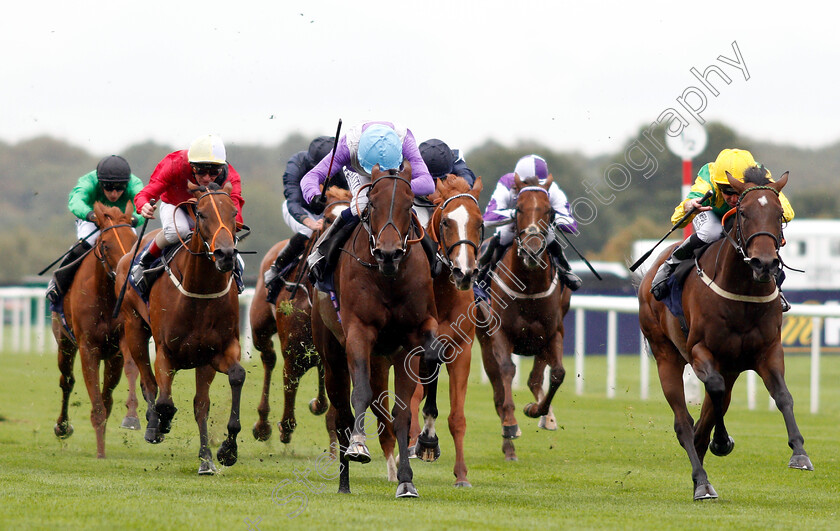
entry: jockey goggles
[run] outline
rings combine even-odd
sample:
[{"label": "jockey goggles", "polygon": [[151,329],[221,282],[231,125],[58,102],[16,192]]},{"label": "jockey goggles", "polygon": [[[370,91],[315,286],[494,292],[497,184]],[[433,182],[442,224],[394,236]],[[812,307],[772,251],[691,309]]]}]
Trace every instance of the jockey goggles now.
[{"label": "jockey goggles", "polygon": [[102,185],[103,190],[110,192],[115,191],[124,191],[128,185],[126,183],[110,182],[101,182],[101,187]]},{"label": "jockey goggles", "polygon": [[200,175],[207,174],[214,177],[220,175],[223,169],[224,165],[216,164],[203,164],[198,163],[194,164],[190,164],[195,175]]}]

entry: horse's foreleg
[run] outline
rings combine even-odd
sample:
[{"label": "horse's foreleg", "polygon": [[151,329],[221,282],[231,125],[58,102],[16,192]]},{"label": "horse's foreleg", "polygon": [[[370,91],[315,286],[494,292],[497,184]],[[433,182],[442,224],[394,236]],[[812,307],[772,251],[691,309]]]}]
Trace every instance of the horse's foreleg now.
[{"label": "horse's foreleg", "polygon": [[194,399],[194,416],[199,430],[200,444],[199,456],[200,464],[198,471],[198,475],[214,475],[217,471],[213,459],[212,452],[209,445],[209,439],[207,423],[209,415],[210,405],[209,389],[215,377],[216,371],[211,365],[206,365],[195,368],[196,391]]},{"label": "horse's foreleg", "polygon": [[216,369],[227,373],[231,390],[231,407],[229,419],[227,425],[227,435],[217,453],[217,458],[220,463],[226,466],[232,466],[238,460],[238,451],[236,438],[241,430],[240,413],[241,392],[246,376],[245,369],[239,364],[240,354],[240,346],[237,340],[228,349],[224,357],[224,361]]},{"label": "horse's foreleg", "polygon": [[124,306],[122,311],[123,321],[123,333],[120,339],[120,348],[124,355],[128,353],[139,373],[141,381],[141,390],[147,406],[146,416],[147,427],[144,439],[150,443],[160,443],[164,437],[156,431],[159,421],[153,409],[157,394],[157,383],[151,367],[149,352],[149,331],[142,322],[141,318]]},{"label": "horse's foreleg", "polygon": [[157,345],[157,350],[155,362],[155,373],[158,385],[159,393],[153,409],[155,416],[148,422],[151,427],[153,420],[157,419],[156,429],[159,434],[165,434],[170,432],[171,428],[171,423],[177,410],[171,395],[173,382],[176,370],[169,360],[169,351],[162,345]]},{"label": "horse's foreleg", "polygon": [[513,440],[521,435],[514,413],[514,406],[512,396],[512,381],[517,369],[510,358],[510,344],[502,337],[503,333],[499,332],[482,343],[482,356],[485,370],[492,385],[494,405],[502,423],[502,435],[503,439],[502,450],[505,455],[506,460],[513,461],[517,460]]},{"label": "horse's foreleg", "polygon": [[272,373],[276,365],[277,357],[272,340],[274,330],[269,330],[259,329],[254,326],[254,318],[252,314],[252,326],[254,347],[259,351],[264,370],[263,386],[260,401],[257,410],[259,417],[252,430],[255,439],[262,441],[269,440],[271,433],[271,425],[268,419],[270,408],[270,389]]},{"label": "horse's foreleg", "polygon": [[370,383],[370,361],[371,351],[376,339],[376,332],[374,328],[357,323],[348,327],[346,334],[346,345],[347,361],[353,386],[351,394],[351,403],[353,408],[355,421],[353,427],[350,445],[347,450],[346,455],[347,459],[363,463],[370,462],[370,454],[366,444],[365,417],[372,402],[372,391]]},{"label": "horse's foreleg", "polygon": [[[657,346],[651,341],[651,347],[656,355],[657,367],[664,395],[674,414],[674,429],[680,444],[686,452],[692,467],[692,477],[694,488],[694,500],[717,498],[717,495],[709,481],[708,477],[694,444],[694,422],[686,405],[683,380],[683,365],[682,358],[673,346]],[[660,351],[664,349],[668,349],[667,354]]]},{"label": "horse's foreleg", "polygon": [[119,383],[123,372],[123,357],[121,353],[117,352],[104,360],[104,372],[102,390],[103,403],[105,407],[106,417],[109,418],[112,410],[113,402],[113,391]]},{"label": "horse's foreleg", "polygon": [[804,448],[804,438],[800,432],[793,413],[793,399],[786,385],[784,375],[785,369],[782,348],[778,345],[755,369],[761,377],[766,387],[783,416],[788,436],[788,445],[794,451],[789,463],[789,467],[804,470],[813,470],[813,466]]},{"label": "horse's foreleg", "polygon": [[[376,356],[371,359],[371,386],[374,399],[371,407],[377,419],[377,431],[381,448],[386,461],[386,476],[389,482],[397,482],[397,469],[394,451],[396,438],[393,424],[394,418],[389,410],[389,398],[388,379],[391,365],[389,359],[385,357]],[[395,400],[395,407],[399,404],[399,400]]]},{"label": "horse's foreleg", "polygon": [[417,383],[406,368],[406,364],[415,371],[412,375],[416,375],[419,367],[419,361],[415,356],[410,359],[405,359],[413,355],[409,353],[400,353],[395,364],[395,403],[392,413],[394,419],[393,424],[401,458],[399,462],[397,473],[398,486],[395,494],[396,498],[409,497],[417,497],[418,493],[413,483],[413,472],[410,465],[408,442],[411,412],[410,408],[406,407],[410,402]]},{"label": "horse's foreleg", "polygon": [[62,391],[62,400],[60,413],[55,425],[54,430],[57,437],[62,438],[70,437],[75,432],[69,420],[68,408],[70,396],[74,386],[75,380],[73,373],[76,351],[75,345],[68,339],[61,337],[59,331],[58,336],[58,367],[61,374],[59,383]]},{"label": "horse's foreleg", "polygon": [[700,446],[705,446],[711,425],[715,425],[709,448],[713,454],[719,456],[729,455],[734,447],[734,441],[727,432],[724,421],[724,416],[728,407],[732,384],[735,378],[730,378],[730,382],[720,373],[715,363],[713,354],[703,345],[699,343],[692,348],[692,367],[698,377],[704,384],[707,396],[704,400],[698,425],[694,427],[695,435],[695,446],[702,462],[706,450]]},{"label": "horse's foreleg", "polygon": [[453,471],[455,476],[455,487],[472,487],[467,478],[467,467],[465,463],[463,444],[466,430],[466,420],[464,412],[466,392],[467,392],[471,358],[471,342],[463,343],[458,357],[447,365],[449,376],[450,413],[448,419],[449,430],[453,438],[455,450],[455,463]]},{"label": "horse's foreleg", "polygon": [[284,396],[283,415],[281,420],[278,424],[280,435],[280,441],[285,444],[291,443],[292,434],[296,428],[295,409],[295,402],[300,380],[305,370],[303,367],[303,358],[305,354],[300,346],[296,346],[288,345],[288,348],[284,348],[283,355],[284,360],[283,375],[283,380],[284,384],[283,391]]},{"label": "horse's foreleg", "polygon": [[137,409],[139,403],[137,398],[136,385],[139,374],[139,370],[131,355],[122,349],[124,361],[123,368],[128,386],[128,392],[126,402],[126,414],[122,422],[121,427],[125,429],[140,430],[141,426]]},{"label": "horse's foreleg", "polygon": [[318,378],[318,392],[317,397],[309,402],[309,408],[311,413],[315,415],[322,415],[327,411],[329,404],[326,396],[325,385],[325,371],[323,362],[319,355],[316,367]]},{"label": "horse's foreleg", "polygon": [[95,431],[97,443],[97,458],[105,458],[105,426],[107,418],[106,410],[100,388],[99,371],[99,361],[98,357],[99,347],[90,348],[91,346],[81,342],[79,346],[83,376],[91,402],[91,412],[90,417],[91,423]]}]

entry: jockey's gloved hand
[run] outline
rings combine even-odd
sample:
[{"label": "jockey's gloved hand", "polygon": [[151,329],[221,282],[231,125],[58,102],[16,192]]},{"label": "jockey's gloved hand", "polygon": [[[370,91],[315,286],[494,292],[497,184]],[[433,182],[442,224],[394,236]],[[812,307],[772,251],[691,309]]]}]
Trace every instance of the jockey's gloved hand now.
[{"label": "jockey's gloved hand", "polygon": [[307,209],[314,214],[318,215],[322,213],[325,209],[326,205],[326,196],[322,194],[315,197],[309,204]]},{"label": "jockey's gloved hand", "polygon": [[85,219],[90,222],[95,222],[96,217],[94,211],[90,211],[86,216]]},{"label": "jockey's gloved hand", "polygon": [[130,223],[132,227],[137,227],[139,223],[139,221],[137,217],[132,216],[131,221]]}]

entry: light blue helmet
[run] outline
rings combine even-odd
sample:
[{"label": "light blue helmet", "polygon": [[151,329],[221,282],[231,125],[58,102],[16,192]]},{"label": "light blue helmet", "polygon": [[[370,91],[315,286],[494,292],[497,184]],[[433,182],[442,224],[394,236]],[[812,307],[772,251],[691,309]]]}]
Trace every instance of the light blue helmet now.
[{"label": "light blue helmet", "polygon": [[368,127],[360,136],[358,150],[358,160],[363,169],[370,175],[374,166],[379,164],[381,170],[399,169],[403,159],[402,150],[402,143],[396,132],[389,127],[381,124],[375,124]]}]

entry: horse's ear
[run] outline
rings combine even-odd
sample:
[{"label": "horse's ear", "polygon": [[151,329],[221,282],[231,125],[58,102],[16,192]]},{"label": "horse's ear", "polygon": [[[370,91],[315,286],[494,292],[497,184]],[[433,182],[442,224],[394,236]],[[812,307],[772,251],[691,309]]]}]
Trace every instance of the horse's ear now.
[{"label": "horse's ear", "polygon": [[524,184],[517,173],[514,173],[514,182],[513,189],[518,193],[521,188],[523,188]]},{"label": "horse's ear", "polygon": [[782,189],[787,183],[789,175],[789,171],[786,171],[778,180],[769,184],[769,185],[778,192],[781,192]]},{"label": "horse's ear", "polygon": [[377,180],[380,176],[384,174],[384,172],[380,170],[380,166],[381,165],[378,164],[374,165],[371,171],[372,182],[373,181]]},{"label": "horse's ear", "polygon": [[105,217],[104,210],[105,212],[105,205],[97,200],[93,206],[93,210],[96,218],[95,223],[97,226],[101,228],[100,224],[104,221]]},{"label": "horse's ear", "polygon": [[477,177],[469,193],[477,200],[478,200],[483,189],[483,182],[481,176],[477,176]]},{"label": "horse's ear", "polygon": [[746,189],[746,184],[736,179],[727,171],[725,172],[728,181],[731,186],[740,194]]},{"label": "horse's ear", "polygon": [[197,184],[195,184],[188,180],[187,185],[188,190],[193,196],[197,197],[203,187],[202,187]]},{"label": "horse's ear", "polygon": [[135,206],[133,200],[131,200],[126,202],[125,209],[124,207],[123,213],[127,215],[132,215],[135,211]]},{"label": "horse's ear", "polygon": [[549,189],[553,181],[553,175],[549,174],[547,178],[545,183],[541,186],[546,190]]},{"label": "horse's ear", "polygon": [[412,178],[412,168],[410,163],[408,160],[404,160],[403,167],[402,171],[398,172],[400,176],[406,179],[410,182]]},{"label": "horse's ear", "polygon": [[222,192],[223,191],[229,195],[231,194],[232,190],[232,183],[228,180],[222,188]]}]

